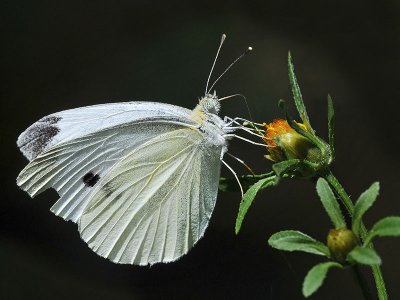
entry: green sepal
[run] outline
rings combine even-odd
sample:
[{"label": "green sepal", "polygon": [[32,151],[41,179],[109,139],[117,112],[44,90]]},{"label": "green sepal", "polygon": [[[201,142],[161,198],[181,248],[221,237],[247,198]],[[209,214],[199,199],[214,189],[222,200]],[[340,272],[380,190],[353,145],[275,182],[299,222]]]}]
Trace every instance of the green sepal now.
[{"label": "green sepal", "polygon": [[274,234],[268,239],[268,244],[272,247],[279,250],[290,251],[300,251],[323,256],[330,257],[330,253],[328,247],[320,242],[309,236],[299,231],[289,230],[281,231]]},{"label": "green sepal", "polygon": [[332,156],[334,156],[335,151],[334,147],[335,131],[335,115],[333,101],[330,95],[328,93],[327,99],[328,115],[328,139]]},{"label": "green sepal", "polygon": [[309,167],[308,173],[315,173],[329,165],[332,161],[332,157],[331,155],[329,146],[315,135],[310,133],[309,131],[305,130],[297,124],[290,115],[286,107],[285,101],[281,99],[278,103],[279,107],[284,111],[288,124],[298,133],[306,138],[319,149],[319,153],[316,155],[314,159],[310,160],[306,160],[302,161]]},{"label": "green sepal", "polygon": [[357,246],[347,255],[347,261],[351,263],[355,263],[367,265],[372,266],[381,264],[381,259],[377,253],[372,248],[368,248]]},{"label": "green sepal", "polygon": [[256,196],[258,192],[270,186],[271,186],[275,185],[276,181],[276,176],[274,175],[260,180],[254,184],[248,189],[244,195],[242,200],[241,200],[235,226],[235,233],[238,234],[240,230],[245,216],[252,203]]},{"label": "green sepal", "polygon": [[335,228],[342,228],[346,227],[346,223],[343,216],[338,203],[333,192],[330,187],[327,181],[323,178],[319,178],[317,182],[316,189],[319,196],[321,200],[322,204],[331,220],[331,221]]},{"label": "green sepal", "polygon": [[308,297],[318,290],[322,285],[324,280],[325,280],[328,270],[332,267],[342,268],[344,267],[340,264],[335,262],[324,262],[326,263],[322,263],[318,264],[311,269],[310,270],[307,274],[304,280],[303,285],[302,292],[305,297]]},{"label": "green sepal", "polygon": [[302,162],[298,159],[290,159],[292,160],[287,160],[273,164],[272,167],[273,170],[277,176],[282,177],[289,172],[293,172],[294,171],[298,168],[301,163]]},{"label": "green sepal", "polygon": [[312,133],[306,130],[305,130],[298,125],[291,116],[287,109],[285,100],[280,99],[278,102],[278,106],[284,111],[286,119],[289,125],[297,132],[308,139],[309,141],[319,148],[325,148],[325,144],[312,132]]},{"label": "green sepal", "polygon": [[291,53],[289,51],[288,56],[288,63],[289,79],[292,91],[295,104],[303,123],[306,127],[308,131],[314,134],[314,131],[311,126],[304,103],[303,101],[301,92],[295,75],[293,62],[292,61]]},{"label": "green sepal", "polygon": [[356,236],[359,236],[360,232],[360,227],[362,222],[362,218],[366,211],[372,206],[376,199],[379,193],[379,183],[375,182],[366,191],[362,193],[356,202],[354,207],[352,225],[352,230]]},{"label": "green sepal", "polygon": [[364,245],[365,246],[367,246],[371,241],[374,237],[378,236],[382,237],[386,237],[390,236],[395,237],[400,236],[400,216],[391,216],[383,218],[376,223],[375,224],[369,232],[365,240]]}]

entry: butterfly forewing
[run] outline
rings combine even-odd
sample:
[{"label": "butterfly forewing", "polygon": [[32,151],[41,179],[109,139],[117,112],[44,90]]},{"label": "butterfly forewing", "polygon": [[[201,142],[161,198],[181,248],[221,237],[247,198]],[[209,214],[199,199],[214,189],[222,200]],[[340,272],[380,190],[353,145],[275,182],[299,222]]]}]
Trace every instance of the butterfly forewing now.
[{"label": "butterfly forewing", "polygon": [[68,142],[87,135],[112,128],[116,128],[124,126],[133,122],[156,120],[162,118],[187,123],[187,117],[190,113],[190,110],[180,107],[163,103],[147,102],[122,102],[120,103],[113,103],[96,105],[67,110],[46,116],[30,126],[18,137],[17,144],[21,151],[30,161],[37,157],[39,154],[43,153],[57,145]]},{"label": "butterfly forewing", "polygon": [[33,197],[52,186],[59,193],[60,198],[51,209],[56,214],[64,218],[75,222],[79,219],[93,189],[101,178],[105,176],[118,161],[139,146],[154,137],[169,131],[194,125],[187,117],[189,110],[165,104],[135,102],[131,103],[106,104],[65,111],[46,117],[32,125],[19,137],[18,144],[22,152],[32,160],[21,172],[17,179],[17,184]]},{"label": "butterfly forewing", "polygon": [[117,163],[106,176],[101,179],[92,194],[89,202],[79,222],[79,228],[82,237],[97,254],[119,263],[130,263],[142,265],[173,261],[186,253],[203,235],[214,207],[217,194],[220,165],[220,158],[222,147],[207,147],[201,132],[196,129],[187,128],[175,130],[156,136],[134,150]]}]

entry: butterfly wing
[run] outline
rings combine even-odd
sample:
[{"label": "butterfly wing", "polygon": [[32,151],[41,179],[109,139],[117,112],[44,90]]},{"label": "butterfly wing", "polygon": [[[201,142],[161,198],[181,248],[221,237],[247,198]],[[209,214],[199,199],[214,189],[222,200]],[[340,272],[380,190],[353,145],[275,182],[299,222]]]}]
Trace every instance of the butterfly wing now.
[{"label": "butterfly wing", "polygon": [[148,102],[137,102],[129,102],[102,104],[67,110],[46,116],[30,126],[18,137],[17,144],[21,151],[30,161],[54,146],[71,141],[80,137],[112,128],[119,128],[134,122],[157,120],[161,118],[175,119],[178,123],[187,118],[191,111],[181,107],[162,103]]},{"label": "butterfly wing", "polygon": [[96,253],[114,262],[142,265],[174,261],[186,253],[202,236],[207,226],[216,201],[222,146],[209,147],[199,130],[186,128],[172,131],[157,136],[138,147],[117,163],[107,175],[101,179],[79,221],[79,229],[81,236]]},{"label": "butterfly wing", "polygon": [[169,131],[195,125],[188,117],[191,111],[183,108],[166,104],[146,102],[130,102],[126,103],[107,104],[92,106],[64,111],[46,117],[33,124],[25,132],[21,134],[17,142],[20,149],[31,162],[20,172],[16,183],[32,197],[49,188],[53,187],[59,194],[60,198],[51,209],[52,212],[68,220],[77,221],[88,201],[90,194],[97,182],[109,172],[116,162],[145,142],[159,135]]}]

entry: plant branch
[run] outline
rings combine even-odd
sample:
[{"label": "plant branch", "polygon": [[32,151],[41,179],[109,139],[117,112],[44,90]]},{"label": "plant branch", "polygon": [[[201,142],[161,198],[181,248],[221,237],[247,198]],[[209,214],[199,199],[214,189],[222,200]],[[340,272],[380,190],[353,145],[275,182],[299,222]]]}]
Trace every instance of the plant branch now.
[{"label": "plant branch", "polygon": [[357,281],[361,289],[363,296],[365,300],[373,300],[370,290],[364,277],[362,274],[360,269],[358,265],[353,265],[352,267],[352,271],[353,269]]},{"label": "plant branch", "polygon": [[[350,198],[343,187],[332,173],[333,172],[329,171],[323,176],[325,178],[337,194],[341,200],[351,217],[353,216],[354,205]],[[371,267],[373,274],[379,300],[387,300],[388,297],[381,269],[379,265],[375,265]],[[368,233],[362,221],[361,223],[360,235],[363,242],[366,238]],[[373,244],[370,242],[369,247],[373,249]]]}]

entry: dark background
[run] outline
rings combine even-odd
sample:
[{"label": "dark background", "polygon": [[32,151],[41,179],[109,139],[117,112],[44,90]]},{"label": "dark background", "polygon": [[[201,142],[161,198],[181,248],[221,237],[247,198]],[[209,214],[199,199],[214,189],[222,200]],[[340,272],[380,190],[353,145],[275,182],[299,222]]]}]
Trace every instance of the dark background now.
[{"label": "dark background", "polygon": [[[330,225],[310,181],[287,181],[261,194],[249,212],[239,237],[234,235],[234,223],[240,199],[239,193],[221,193],[205,237],[185,256],[173,263],[142,267],[114,264],[94,254],[80,238],[75,224],[65,222],[48,211],[57,198],[55,191],[47,191],[33,200],[15,185],[15,177],[27,163],[15,146],[16,137],[29,125],[45,115],[65,109],[100,103],[139,100],[161,101],[192,108],[202,94],[221,34],[226,33],[228,37],[216,69],[215,76],[249,45],[255,49],[216,85],[219,97],[239,93],[246,95],[254,119],[260,122],[269,121],[282,115],[276,105],[279,98],[290,99],[287,71],[287,51],[292,51],[299,81],[313,125],[321,136],[326,136],[326,94],[331,93],[335,101],[337,117],[337,159],[334,164],[335,172],[354,199],[374,181],[381,181],[381,196],[364,218],[369,226],[383,216],[400,214],[400,200],[396,192],[399,187],[399,120],[398,115],[400,96],[400,6],[398,1],[198,1],[194,2],[158,1],[7,1],[1,2],[1,107],[1,129],[0,292],[1,299],[155,299],[159,298],[172,299],[301,299],[301,284],[306,271],[324,258],[300,253],[282,253],[268,247],[266,238],[280,229],[299,229],[324,242]],[[392,238],[376,239],[376,248],[383,258],[382,270],[392,299],[399,299],[400,242]],[[311,299],[362,299],[351,271],[331,270],[323,287]],[[232,141],[229,151],[242,158],[259,172],[270,170],[271,163],[263,159],[264,150],[239,141]],[[244,102],[238,98],[223,102],[222,115],[249,117]],[[242,167],[230,161],[238,173],[245,173]],[[364,271],[372,284],[369,268]]]}]

